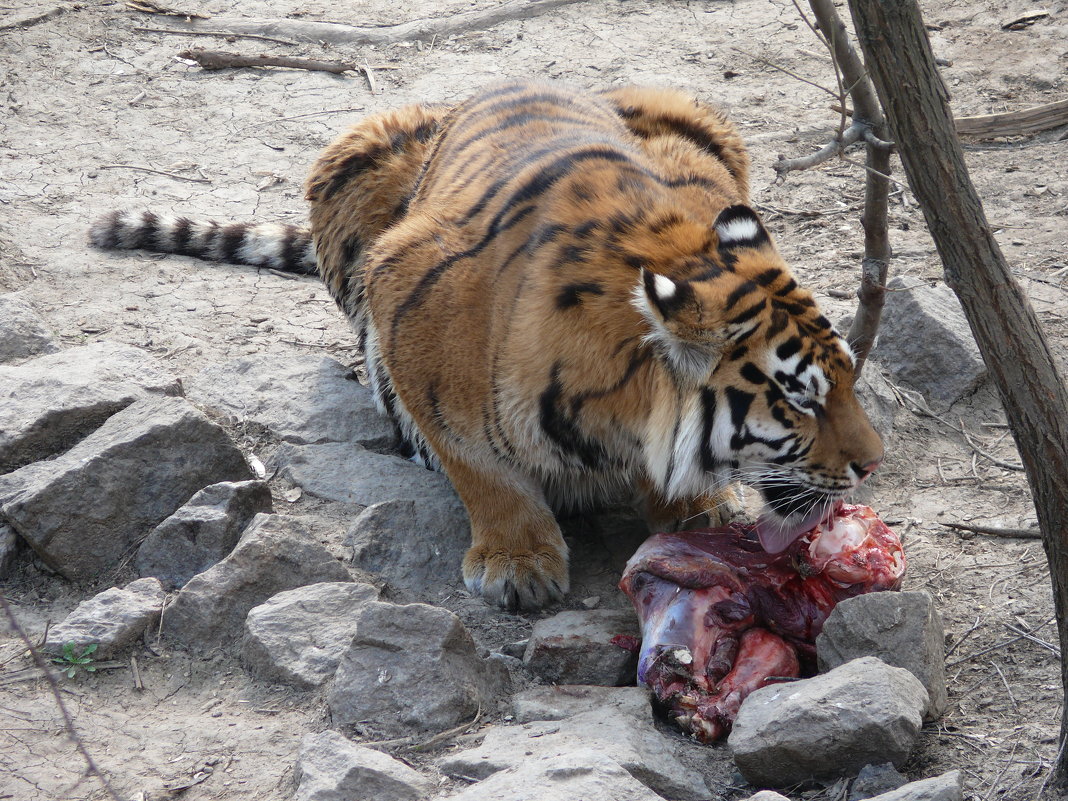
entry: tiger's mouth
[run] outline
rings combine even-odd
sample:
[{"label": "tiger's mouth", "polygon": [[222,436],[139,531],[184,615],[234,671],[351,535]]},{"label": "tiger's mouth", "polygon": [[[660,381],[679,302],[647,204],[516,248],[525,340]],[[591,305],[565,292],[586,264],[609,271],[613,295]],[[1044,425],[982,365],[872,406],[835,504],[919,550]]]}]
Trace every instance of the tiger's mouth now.
[{"label": "tiger's mouth", "polygon": [[798,483],[766,483],[758,481],[754,485],[764,498],[765,506],[757,521],[756,532],[762,547],[770,554],[778,554],[785,550],[802,535],[831,517],[840,500],[840,494],[832,494]]}]

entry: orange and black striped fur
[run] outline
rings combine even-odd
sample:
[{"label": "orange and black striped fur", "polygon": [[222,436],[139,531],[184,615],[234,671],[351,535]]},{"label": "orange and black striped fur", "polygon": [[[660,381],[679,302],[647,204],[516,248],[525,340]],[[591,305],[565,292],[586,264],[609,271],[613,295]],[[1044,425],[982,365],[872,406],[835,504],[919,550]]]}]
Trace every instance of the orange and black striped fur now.
[{"label": "orange and black striped fur", "polygon": [[92,240],[102,247],[143,248],[318,273],[360,334],[372,387],[382,408],[395,419],[413,458],[446,471],[469,511],[473,541],[462,568],[469,589],[502,606],[532,608],[560,598],[568,589],[567,549],[551,509],[586,505],[622,490],[636,495],[654,527],[715,510],[730,482],[742,480],[760,489],[767,504],[759,530],[767,548],[780,550],[859,484],[881,461],[881,444],[854,396],[851,350],[790,273],[748,201],[748,156],[734,128],[720,113],[677,92],[631,88],[592,94],[553,84],[511,83],[489,88],[454,107],[414,106],[370,117],[344,134],[322,153],[308,180],[311,232],[258,225],[215,226],[146,214],[115,214],[94,225]]}]

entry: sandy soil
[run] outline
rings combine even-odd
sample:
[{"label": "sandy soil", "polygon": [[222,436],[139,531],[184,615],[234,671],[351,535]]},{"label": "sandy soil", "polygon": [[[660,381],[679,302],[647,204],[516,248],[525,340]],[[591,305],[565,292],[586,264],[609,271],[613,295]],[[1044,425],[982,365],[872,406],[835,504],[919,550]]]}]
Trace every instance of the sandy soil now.
[{"label": "sandy soil", "polygon": [[[0,0],[0,290],[23,289],[68,346],[105,338],[146,347],[181,375],[244,353],[329,354],[343,361],[354,359],[353,336],[317,283],[173,258],[100,254],[85,246],[88,219],[117,206],[241,220],[303,220],[302,179],[317,150],[360,114],[412,101],[450,101],[491,80],[519,76],[556,78],[591,87],[627,82],[676,85],[728,108],[750,143],[754,161],[753,194],[787,257],[833,319],[849,313],[853,303],[827,294],[854,285],[859,266],[862,169],[840,161],[776,184],[770,166],[778,154],[801,155],[821,145],[837,122],[827,94],[764,63],[833,87],[830,61],[787,0],[687,1],[588,0],[538,18],[430,41],[375,48],[300,46],[143,32],[159,20],[111,1],[37,6],[23,0]],[[870,488],[870,501],[904,536],[911,566],[906,586],[933,592],[945,620],[949,645],[950,708],[941,724],[927,728],[907,773],[916,778],[960,767],[971,799],[1033,799],[1053,759],[1061,699],[1056,656],[1038,643],[1013,637],[1007,626],[1037,628],[1054,614],[1041,544],[959,535],[940,525],[941,520],[1012,526],[1035,524],[1024,475],[979,456],[954,427],[960,419],[984,449],[1009,462],[1018,459],[993,392],[986,388],[937,420],[902,409],[888,441],[888,458]],[[324,725],[321,699],[256,684],[230,656],[177,653],[160,644],[139,654],[146,690],[134,692],[126,667],[64,684],[64,694],[86,746],[126,798],[163,798],[185,783],[184,799],[288,798],[299,738]],[[1065,281],[1068,246],[1068,161],[1061,129],[1027,139],[969,145],[969,165],[999,239],[1062,360],[1068,333]],[[923,4],[936,54],[953,62],[943,70],[958,114],[990,113],[1061,99],[1066,88],[1068,17],[1060,5],[1028,29],[1007,32],[1000,27],[1027,7],[1007,0],[927,0]],[[0,637],[0,799],[102,798],[64,732],[46,685],[4,678],[29,665],[16,641]],[[285,17],[383,25],[493,5],[488,1],[430,0],[411,5],[375,0],[347,6],[287,0],[180,0],[180,8],[218,16]],[[274,69],[207,72],[176,60],[177,52],[195,45],[253,54],[265,51],[372,63],[379,94],[372,94],[364,77]],[[3,590],[34,635],[98,587],[73,587],[26,564]],[[910,191],[892,197],[893,272],[937,281],[942,270]],[[489,648],[520,637],[532,622],[486,610],[477,601],[450,601]],[[705,749],[709,775],[730,775],[724,748]],[[5,27],[33,10],[62,12],[22,28]],[[1036,637],[1054,638],[1049,624]]]}]

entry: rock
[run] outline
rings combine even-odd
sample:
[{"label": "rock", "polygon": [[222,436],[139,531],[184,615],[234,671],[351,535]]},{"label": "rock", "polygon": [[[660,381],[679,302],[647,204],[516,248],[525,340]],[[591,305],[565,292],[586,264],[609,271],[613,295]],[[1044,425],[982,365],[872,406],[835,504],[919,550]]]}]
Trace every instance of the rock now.
[{"label": "rock", "polygon": [[392,448],[397,441],[393,422],[375,408],[371,391],[359,383],[351,369],[328,357],[261,356],[243,357],[227,363],[210,367],[183,381],[186,397],[216,414],[262,425],[283,441],[299,444],[338,442],[357,443],[371,449]]},{"label": "rock", "polygon": [[354,521],[345,538],[345,544],[353,548],[353,563],[363,569],[381,576],[394,588],[419,600],[433,600],[429,597],[446,588],[462,586],[461,563],[470,542],[470,528],[466,510],[452,487],[436,481],[423,488],[420,500],[392,500],[376,503],[363,511]]},{"label": "rock", "polygon": [[615,707],[622,713],[643,721],[649,718],[652,701],[651,691],[645,687],[611,687],[588,685],[549,685],[534,687],[516,694],[513,699],[513,712],[517,723],[536,721],[555,721],[587,712]]},{"label": "rock", "polygon": [[169,588],[180,587],[195,575],[207,569],[229,554],[239,540],[241,533],[255,515],[272,512],[272,496],[266,481],[221,482],[202,489],[151,532],[138,550],[135,565],[140,576],[155,576]]},{"label": "rock", "polygon": [[22,536],[50,568],[73,580],[95,579],[125,556],[137,542],[201,488],[220,481],[241,481],[252,477],[243,456],[223,430],[181,398],[148,398],[129,405],[68,451],[49,462],[37,462],[0,477],[0,516]]},{"label": "rock", "polygon": [[61,653],[65,644],[73,642],[77,654],[87,646],[95,643],[99,646],[93,655],[94,659],[106,659],[138,641],[149,627],[157,623],[163,608],[166,594],[160,582],[153,578],[142,578],[128,584],[122,589],[112,588],[82,602],[60,623],[48,629],[44,650],[51,653]]},{"label": "rock", "polygon": [[22,293],[8,293],[0,295],[0,363],[12,362],[36,356],[57,352],[59,348],[52,333],[41,318],[35,311]]},{"label": "rock", "polygon": [[917,738],[929,700],[923,685],[908,670],[889,666],[874,657],[863,657],[810,679],[764,687],[752,693],[742,704],[728,742],[738,768],[748,783],[765,787],[783,787],[810,780],[830,779],[854,774],[865,765],[889,761],[901,766]]},{"label": "rock", "polygon": [[9,575],[19,551],[21,542],[16,533],[10,526],[0,521],[0,580],[6,579]]},{"label": "rock", "polygon": [[375,731],[391,736],[411,733],[412,729],[438,732],[472,719],[479,710],[495,710],[497,699],[509,690],[508,670],[499,662],[480,659],[474,641],[457,616],[447,610],[423,604],[398,605],[370,601],[355,616],[356,633],[339,666],[327,700],[335,726],[373,721]]},{"label": "rock", "polygon": [[332,677],[355,632],[356,612],[369,601],[376,601],[380,594],[374,586],[362,583],[343,582],[314,584],[278,593],[262,604],[251,609],[246,617],[242,659],[249,672],[261,679],[287,684],[303,689],[312,689],[321,685]]},{"label": "rock", "polygon": [[816,641],[819,669],[827,671],[858,657],[873,656],[890,665],[907,669],[922,682],[930,697],[930,707],[924,719],[929,722],[941,716],[948,702],[944,663],[944,627],[932,598],[926,591],[913,592],[882,592],[865,594],[840,602],[831,613]]},{"label": "rock", "polygon": [[450,801],[569,801],[661,801],[660,797],[632,777],[629,773],[607,756],[595,751],[580,748],[561,754],[551,753],[534,755],[510,768],[496,773],[488,778],[449,797]]},{"label": "rock", "polygon": [[908,779],[896,770],[891,763],[884,763],[879,765],[868,765],[862,768],[850,788],[848,801],[861,801],[900,787],[908,783]]},{"label": "rock", "polygon": [[326,731],[308,735],[303,738],[297,769],[298,787],[293,801],[349,801],[353,799],[373,799],[377,801],[417,801],[428,796],[435,786],[431,781],[410,767],[382,752],[353,743],[337,732]]},{"label": "rock", "polygon": [[918,280],[896,277],[890,281],[878,338],[872,355],[899,381],[921,392],[930,399],[948,405],[975,391],[988,374],[959,302],[951,289],[943,285],[931,287]]},{"label": "rock", "polygon": [[876,431],[885,437],[893,431],[900,404],[888,380],[884,377],[881,367],[876,361],[869,359],[865,364],[860,378],[855,385],[855,392]]},{"label": "rock", "polygon": [[638,655],[613,643],[613,638],[619,635],[641,636],[635,615],[629,611],[603,610],[564,611],[535,623],[523,658],[529,669],[546,682],[569,684],[587,684],[617,686],[635,683]]},{"label": "rock", "polygon": [[674,739],[655,729],[650,703],[635,705],[636,696],[632,688],[618,689],[601,688],[606,694],[619,693],[622,701],[603,705],[588,704],[585,711],[554,721],[535,721],[513,726],[500,726],[490,729],[480,746],[445,757],[440,768],[449,775],[482,778],[518,767],[533,759],[559,759],[579,749],[592,749],[616,762],[635,778],[660,795],[674,799],[707,799],[712,795],[701,775],[683,764],[678,758]]},{"label": "rock", "polygon": [[909,783],[898,788],[874,797],[869,801],[962,801],[963,793],[959,770],[953,770],[936,777]]},{"label": "rock", "polygon": [[0,475],[63,452],[100,426],[113,414],[150,394],[179,394],[179,383],[144,351],[130,346],[111,343],[98,343],[40,357],[16,366],[0,365]]},{"label": "rock", "polygon": [[241,639],[247,612],[280,592],[320,582],[350,582],[351,578],[346,568],[323,547],[305,524],[298,518],[259,514],[252,521],[231,553],[217,564],[194,577],[182,588],[164,616],[163,629],[164,636],[188,645],[194,644],[224,646]]},{"label": "rock", "polygon": [[791,801],[786,797],[774,791],[768,790],[762,790],[749,798],[747,801]]},{"label": "rock", "polygon": [[317,497],[343,503],[369,506],[391,500],[411,500],[418,503],[449,493],[455,494],[445,476],[398,457],[372,452],[354,444],[334,443],[301,446],[284,443],[274,455],[281,475]]}]

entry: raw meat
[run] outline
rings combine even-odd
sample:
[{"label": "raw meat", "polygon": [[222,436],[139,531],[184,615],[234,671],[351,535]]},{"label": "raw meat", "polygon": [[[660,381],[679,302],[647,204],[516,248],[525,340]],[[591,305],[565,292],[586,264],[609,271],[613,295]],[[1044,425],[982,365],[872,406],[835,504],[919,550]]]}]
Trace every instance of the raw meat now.
[{"label": "raw meat", "polygon": [[619,586],[630,597],[641,620],[643,633],[637,680],[649,686],[670,717],[699,740],[708,743],[728,733],[742,701],[749,693],[779,678],[790,679],[815,670],[815,639],[837,601],[868,592],[898,589],[907,563],[898,537],[866,506],[841,505],[828,520],[818,525],[781,554],[770,555],[761,548],[754,527],[736,524],[720,529],[656,534],[644,543],[629,561]]}]

